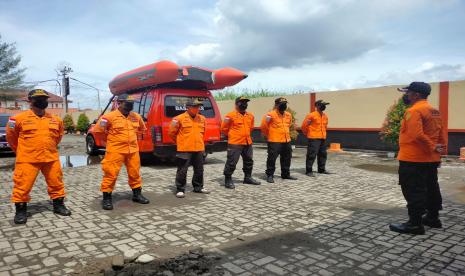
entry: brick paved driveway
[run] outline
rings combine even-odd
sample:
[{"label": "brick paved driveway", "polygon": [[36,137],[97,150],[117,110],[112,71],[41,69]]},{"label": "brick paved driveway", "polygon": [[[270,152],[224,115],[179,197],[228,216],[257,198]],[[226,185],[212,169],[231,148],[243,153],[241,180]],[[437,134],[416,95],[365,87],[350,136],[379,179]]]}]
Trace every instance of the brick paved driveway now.
[{"label": "brick paved driveway", "polygon": [[[396,162],[369,154],[355,153],[333,154],[329,156],[328,169],[337,173],[333,175],[319,175],[312,180],[304,175],[305,149],[298,148],[294,152],[292,171],[299,181],[281,180],[278,176],[275,184],[264,184],[260,186],[238,185],[236,190],[227,190],[221,187],[225,153],[219,153],[209,156],[205,171],[206,187],[213,191],[210,195],[187,194],[186,199],[176,199],[172,192],[175,170],[171,164],[153,164],[142,168],[144,190],[152,204],[143,206],[132,203],[124,169],[117,184],[115,211],[101,211],[99,185],[102,175],[98,159],[88,160],[98,164],[64,169],[64,178],[68,194],[67,204],[74,213],[70,218],[58,217],[52,213],[43,178],[39,178],[33,190],[30,211],[32,215],[25,226],[12,225],[13,207],[10,200],[13,157],[0,157],[0,275],[62,275],[77,272],[85,265],[132,248],[162,257],[168,248],[174,252],[200,246],[216,250],[224,255],[221,264],[230,275],[413,275],[465,275],[465,169],[463,163],[447,163],[440,171],[440,178],[446,198],[442,214],[444,229],[428,229],[425,236],[400,235],[390,232],[387,227],[388,222],[401,221],[406,218],[405,204],[397,183]],[[64,141],[62,152],[68,154],[83,154],[82,137],[67,137]],[[261,179],[265,168],[266,150],[256,146],[254,176]],[[235,175],[238,183],[243,176],[240,165]],[[87,163],[87,158],[81,156],[79,160]]]}]

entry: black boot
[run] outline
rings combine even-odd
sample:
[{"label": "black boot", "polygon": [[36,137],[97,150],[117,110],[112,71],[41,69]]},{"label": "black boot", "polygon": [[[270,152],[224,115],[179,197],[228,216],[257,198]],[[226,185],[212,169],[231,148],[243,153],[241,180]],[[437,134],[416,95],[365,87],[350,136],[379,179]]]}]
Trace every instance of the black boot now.
[{"label": "black boot", "polygon": [[390,230],[396,232],[403,234],[423,235],[425,232],[424,226],[420,223],[416,223],[414,224],[409,221],[405,223],[394,223],[389,225]]},{"label": "black boot", "polygon": [[251,175],[245,175],[243,182],[245,184],[258,185],[262,184],[260,182],[251,177]]},{"label": "black boot", "polygon": [[235,185],[234,184],[231,176],[225,176],[225,188],[230,189],[235,189]]},{"label": "black boot", "polygon": [[266,182],[267,181],[269,183],[274,183],[274,179],[273,175],[268,175],[267,178]]},{"label": "black boot", "polygon": [[16,213],[15,212],[14,223],[17,224],[25,224],[27,221],[27,204],[26,202],[23,202],[19,203],[15,203]]},{"label": "black boot", "polygon": [[311,171],[309,172],[307,172],[306,175],[310,177],[315,177],[315,174]]},{"label": "black boot", "polygon": [[438,215],[433,215],[429,213],[428,214],[422,217],[422,221],[423,225],[428,226],[432,228],[442,228],[442,224],[440,220]]},{"label": "black boot", "polygon": [[71,211],[65,207],[64,203],[64,199],[63,197],[61,198],[53,199],[53,212],[56,214],[63,216],[69,216],[71,215]]},{"label": "black boot", "polygon": [[112,197],[112,193],[110,192],[103,192],[102,208],[105,210],[113,210]]},{"label": "black boot", "polygon": [[132,201],[135,202],[142,204],[148,204],[150,201],[142,195],[141,190],[141,188],[136,188],[134,189],[133,190],[133,194]]}]

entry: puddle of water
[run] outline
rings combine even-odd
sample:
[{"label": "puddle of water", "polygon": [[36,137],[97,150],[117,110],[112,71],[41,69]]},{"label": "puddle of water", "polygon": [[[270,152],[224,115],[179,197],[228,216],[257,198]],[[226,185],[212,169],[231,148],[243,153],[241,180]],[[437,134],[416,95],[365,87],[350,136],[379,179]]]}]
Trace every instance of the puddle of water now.
[{"label": "puddle of water", "polygon": [[103,159],[103,156],[97,155],[99,156],[79,155],[67,155],[65,156],[60,156],[60,161],[63,168],[67,168],[78,167],[93,165],[100,164]]}]

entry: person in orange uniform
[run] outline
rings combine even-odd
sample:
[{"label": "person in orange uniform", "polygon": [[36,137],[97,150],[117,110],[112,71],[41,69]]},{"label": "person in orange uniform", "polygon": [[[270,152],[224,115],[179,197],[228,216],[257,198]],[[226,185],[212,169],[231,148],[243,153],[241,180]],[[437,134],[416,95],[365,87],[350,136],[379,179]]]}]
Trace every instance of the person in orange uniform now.
[{"label": "person in orange uniform", "polygon": [[63,175],[57,148],[64,134],[64,128],[63,121],[58,117],[47,112],[49,94],[45,90],[39,89],[34,89],[28,93],[28,99],[30,103],[30,110],[21,113],[10,118],[8,124],[6,134],[7,141],[16,154],[16,160],[13,178],[14,185],[13,189],[12,200],[15,204],[16,212],[14,219],[15,224],[25,224],[27,221],[27,204],[30,200],[30,192],[40,170],[45,178],[48,188],[48,193],[53,202],[53,209],[54,213],[64,216],[71,216],[70,210],[65,207],[64,202],[65,192],[63,180]]},{"label": "person in orange uniform", "polygon": [[306,175],[311,177],[315,176],[313,172],[313,163],[317,157],[318,173],[329,174],[326,170],[327,150],[326,140],[327,134],[328,116],[323,112],[329,103],[319,100],[315,102],[316,111],[309,113],[304,120],[301,127],[302,132],[308,139],[308,145],[306,157]]},{"label": "person in orange uniform", "polygon": [[117,97],[118,108],[117,109],[102,116],[96,124],[94,129],[96,133],[100,132],[106,134],[106,154],[101,164],[104,175],[101,185],[101,190],[103,194],[102,207],[105,210],[113,210],[112,194],[118,175],[124,162],[128,175],[128,183],[133,192],[132,201],[142,204],[148,204],[149,200],[142,195],[142,180],[140,174],[140,158],[137,138],[138,134],[143,132],[147,129],[141,116],[135,112],[132,112],[134,104],[134,97],[125,93]]},{"label": "person in orange uniform", "polygon": [[280,156],[281,174],[282,179],[296,180],[296,178],[290,175],[290,169],[292,154],[292,150],[290,132],[290,128],[292,124],[292,115],[287,111],[287,101],[285,98],[281,97],[275,100],[275,105],[273,111],[267,113],[263,118],[261,125],[261,129],[262,133],[267,139],[268,150],[266,174],[268,183],[274,183],[274,176],[276,159]]},{"label": "person in orange uniform", "polygon": [[176,197],[181,198],[185,198],[185,192],[187,173],[189,166],[192,165],[194,170],[192,181],[195,193],[202,193],[207,194],[210,192],[204,188],[204,179],[203,175],[204,169],[204,150],[205,152],[204,138],[206,123],[205,117],[199,113],[203,103],[198,99],[190,99],[186,104],[187,111],[173,118],[168,134],[176,142],[177,148],[177,170],[175,182],[177,191],[176,193]]},{"label": "person in orange uniform", "polygon": [[250,100],[245,97],[238,97],[235,101],[235,110],[226,115],[221,127],[221,131],[228,137],[228,143],[227,160],[224,167],[225,183],[225,188],[234,189],[235,187],[232,179],[232,175],[241,155],[243,160],[244,184],[260,185],[260,182],[252,178],[253,160],[253,151],[251,133],[254,127],[254,116],[251,112],[247,112],[248,103]]},{"label": "person in orange uniform", "polygon": [[405,93],[403,97],[404,103],[410,106],[405,113],[402,122],[399,137],[399,151],[398,155],[399,165],[399,182],[407,205],[409,220],[405,223],[396,223],[390,224],[390,230],[400,233],[421,234],[425,233],[424,225],[434,228],[441,228],[442,224],[439,218],[439,212],[442,208],[442,200],[438,180],[438,170],[441,160],[441,155],[447,152],[447,140],[440,113],[428,103],[427,99],[431,91],[430,85],[423,82],[412,82],[410,85],[398,90]]}]

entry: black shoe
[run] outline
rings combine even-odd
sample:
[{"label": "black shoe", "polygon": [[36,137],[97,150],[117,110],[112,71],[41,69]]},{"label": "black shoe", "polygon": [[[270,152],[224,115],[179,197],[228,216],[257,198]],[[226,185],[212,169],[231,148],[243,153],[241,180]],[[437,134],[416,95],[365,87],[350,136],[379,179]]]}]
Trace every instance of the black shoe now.
[{"label": "black shoe", "polygon": [[442,228],[442,224],[439,218],[435,217],[437,218],[430,217],[427,215],[426,215],[422,217],[422,224],[426,226],[428,226],[432,228]]},{"label": "black shoe", "polygon": [[141,188],[136,188],[134,189],[133,190],[133,194],[132,201],[135,202],[142,204],[147,204],[151,202],[141,194]]},{"label": "black shoe", "polygon": [[307,172],[306,175],[310,177],[315,177],[315,174],[312,172]]},{"label": "black shoe", "polygon": [[244,184],[259,185],[262,183],[256,180],[250,176],[245,176],[243,182]]},{"label": "black shoe", "polygon": [[14,223],[17,224],[25,224],[27,221],[27,204],[26,202],[23,202],[19,203],[15,203],[16,212],[14,218]]},{"label": "black shoe", "polygon": [[286,175],[288,176],[281,176],[282,179],[295,180],[297,180],[297,178],[290,175]]},{"label": "black shoe", "polygon": [[415,225],[409,222],[405,223],[394,223],[389,225],[390,230],[396,232],[404,234],[423,235],[425,234],[425,230],[423,225]]},{"label": "black shoe", "polygon": [[326,175],[333,174],[331,173],[326,170],[319,170],[318,173],[321,174],[328,174]]},{"label": "black shoe", "polygon": [[225,176],[225,188],[230,189],[235,189],[235,185],[234,184],[231,176]]},{"label": "black shoe", "polygon": [[113,210],[112,197],[112,193],[110,192],[103,192],[102,208],[105,210]]},{"label": "black shoe", "polygon": [[274,181],[274,177],[272,175],[268,175],[266,181],[269,183],[276,183]]},{"label": "black shoe", "polygon": [[63,216],[69,216],[71,215],[71,211],[69,209],[68,210],[64,204],[64,199],[63,197],[61,198],[53,199],[53,212],[56,214]]}]

